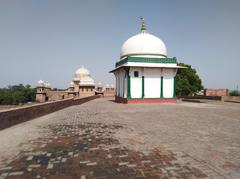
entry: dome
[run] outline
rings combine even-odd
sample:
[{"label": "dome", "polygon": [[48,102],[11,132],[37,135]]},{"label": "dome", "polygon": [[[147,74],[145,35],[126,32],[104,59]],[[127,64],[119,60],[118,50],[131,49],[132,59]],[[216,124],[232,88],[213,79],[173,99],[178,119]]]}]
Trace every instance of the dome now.
[{"label": "dome", "polygon": [[167,55],[167,50],[165,45],[163,41],[159,38],[153,35],[146,31],[146,30],[143,19],[142,22],[141,32],[131,37],[126,41],[124,43],[122,46],[120,56],[121,59],[127,56],[131,56],[148,57],[154,57],[159,56],[157,57],[165,58]]},{"label": "dome", "polygon": [[79,78],[78,79],[84,76],[89,76],[90,74],[90,72],[83,66],[81,66],[75,73],[75,78]]},{"label": "dome", "polygon": [[81,66],[75,73],[74,77],[74,81],[79,81],[80,83],[78,84],[83,85],[95,85],[94,81],[91,77],[90,72],[83,66]]},{"label": "dome", "polygon": [[39,80],[37,83],[39,84],[36,86],[41,87],[45,87],[45,82],[43,80]]},{"label": "dome", "polygon": [[45,86],[48,88],[52,87],[51,86],[51,84],[49,83],[45,83]]},{"label": "dome", "polygon": [[38,83],[38,85],[44,85],[44,81],[42,80],[40,80],[36,83]]},{"label": "dome", "polygon": [[103,86],[101,82],[100,81],[97,85],[99,86],[97,87],[102,87]]},{"label": "dome", "polygon": [[74,82],[72,80],[69,84],[69,87],[74,87]]}]

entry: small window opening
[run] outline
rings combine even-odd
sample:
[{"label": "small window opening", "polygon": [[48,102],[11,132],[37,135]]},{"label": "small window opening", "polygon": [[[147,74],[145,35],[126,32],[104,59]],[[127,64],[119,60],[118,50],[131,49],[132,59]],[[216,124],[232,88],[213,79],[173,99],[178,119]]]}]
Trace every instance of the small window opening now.
[{"label": "small window opening", "polygon": [[134,71],[134,77],[139,77],[139,72],[138,71]]}]

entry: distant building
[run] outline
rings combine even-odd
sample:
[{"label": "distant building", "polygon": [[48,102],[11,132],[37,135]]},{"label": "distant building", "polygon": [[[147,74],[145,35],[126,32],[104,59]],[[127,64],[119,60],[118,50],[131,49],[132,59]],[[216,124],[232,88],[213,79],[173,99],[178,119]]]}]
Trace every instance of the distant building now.
[{"label": "distant building", "polygon": [[91,96],[97,94],[102,94],[102,96],[114,96],[115,92],[115,89],[113,85],[107,85],[105,86],[101,84],[100,87],[98,84],[95,88],[95,83],[91,76],[89,71],[83,66],[82,66],[75,72],[74,76],[73,81],[70,82],[68,88],[65,90],[55,90],[51,89],[50,84],[43,81],[42,80],[38,81],[37,87],[36,100],[38,102],[54,101],[59,100],[70,98],[74,98]]},{"label": "distant building", "polygon": [[115,89],[113,85],[106,84],[105,86],[103,85],[101,84],[103,83],[98,83],[96,86],[95,94],[97,95],[101,95],[105,97],[114,97],[115,95]]},{"label": "distant building", "polygon": [[110,85],[108,84],[105,86],[104,97],[111,97],[115,96],[115,90],[114,85]]},{"label": "distant building", "polygon": [[94,81],[91,77],[90,73],[87,69],[82,66],[74,73],[74,78],[72,82],[71,81],[67,90],[62,90],[58,91],[50,89],[50,84],[45,82],[41,80],[39,81],[37,86],[36,101],[39,102],[53,101],[65,99],[69,98],[84,97],[95,95],[95,85]]},{"label": "distant building", "polygon": [[184,68],[177,65],[177,59],[174,57],[167,57],[167,50],[165,45],[163,41],[157,37],[149,33],[146,29],[143,18],[142,20],[141,31],[137,34],[130,38],[122,44],[120,59],[115,65],[115,69],[111,71],[115,75],[116,79],[116,93],[115,98],[117,102],[128,103],[134,103],[157,102],[162,103],[167,102],[176,103],[176,80],[175,76],[178,68]]},{"label": "distant building", "polygon": [[[71,93],[71,92],[75,92],[75,96],[86,97],[86,96],[90,96],[95,94],[95,85],[94,81],[91,76],[89,71],[83,66],[81,66],[75,73],[73,81],[70,84],[68,91]],[[72,90],[74,91],[71,91]]]},{"label": "distant building", "polygon": [[50,85],[49,83],[45,83],[44,81],[40,80],[39,79],[38,84],[36,88],[37,89],[36,96],[36,101],[39,102],[43,102],[48,101],[48,97],[47,93],[51,90]]},{"label": "distant building", "polygon": [[228,89],[204,89],[204,96],[228,96],[229,94],[229,93]]}]

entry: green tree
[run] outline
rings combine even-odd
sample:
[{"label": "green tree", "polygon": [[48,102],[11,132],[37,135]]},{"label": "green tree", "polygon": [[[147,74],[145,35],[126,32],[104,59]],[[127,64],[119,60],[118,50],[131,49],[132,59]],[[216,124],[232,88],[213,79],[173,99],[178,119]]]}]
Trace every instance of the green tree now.
[{"label": "green tree", "polygon": [[35,101],[36,90],[35,88],[31,88],[31,86],[29,85],[24,86],[23,84],[19,84],[19,85],[8,86],[7,88],[0,88],[0,104],[15,104],[24,103],[32,101]]},{"label": "green tree", "polygon": [[202,82],[195,69],[192,68],[191,65],[186,64],[182,63],[177,64],[180,66],[188,67],[186,68],[178,69],[176,77],[176,92],[177,96],[183,96],[196,94],[199,91],[203,89]]},{"label": "green tree", "polygon": [[229,95],[232,96],[240,96],[240,94],[238,90],[233,90],[231,91],[230,91]]}]

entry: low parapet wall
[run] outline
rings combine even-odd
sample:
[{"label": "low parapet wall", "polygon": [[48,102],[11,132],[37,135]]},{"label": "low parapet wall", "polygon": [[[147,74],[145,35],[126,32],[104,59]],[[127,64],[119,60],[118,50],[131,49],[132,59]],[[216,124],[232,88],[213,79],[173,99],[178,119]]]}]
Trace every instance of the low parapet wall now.
[{"label": "low parapet wall", "polygon": [[221,100],[221,96],[202,96],[198,95],[200,96],[178,96],[179,99],[183,98],[184,99],[200,99],[215,100]]},{"label": "low parapet wall", "polygon": [[42,116],[48,114],[62,109],[73,105],[78,105],[97,98],[100,96],[94,95],[96,96],[92,96],[83,98],[72,99],[74,98],[57,101],[42,103],[33,105],[31,106],[23,107],[12,109],[4,110],[0,112],[0,130],[14,125],[23,122]]},{"label": "low parapet wall", "polygon": [[223,96],[222,99],[222,101],[227,102],[235,102],[240,103],[240,96]]}]

